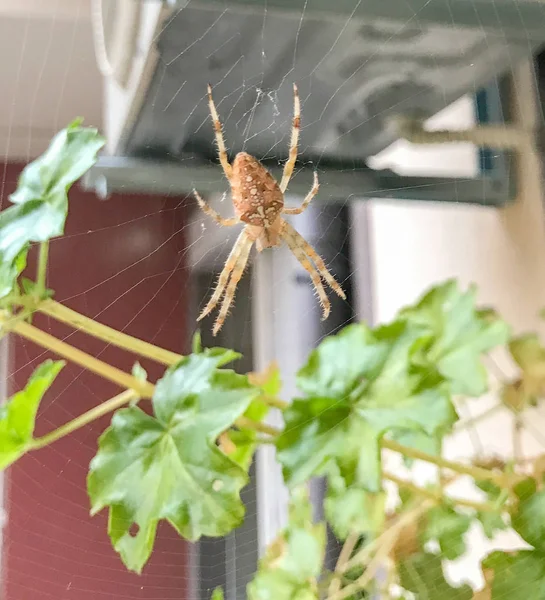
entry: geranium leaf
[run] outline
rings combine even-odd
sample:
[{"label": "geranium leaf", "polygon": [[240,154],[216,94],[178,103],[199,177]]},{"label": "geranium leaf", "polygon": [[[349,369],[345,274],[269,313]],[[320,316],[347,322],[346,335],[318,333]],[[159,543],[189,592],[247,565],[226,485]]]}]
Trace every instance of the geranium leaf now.
[{"label": "geranium leaf", "polygon": [[[419,333],[403,322],[396,322],[371,333],[362,325],[363,335],[356,335],[352,325],[350,336],[343,333],[327,338],[327,356],[335,356],[340,365],[345,357],[349,367],[351,384],[343,387],[342,378],[346,376],[346,369],[338,368],[336,379],[329,363],[316,358],[322,356],[321,344],[302,371],[303,388],[317,391],[321,381],[325,392],[340,394],[296,399],[284,413],[287,428],[277,441],[279,459],[283,465],[285,478],[289,485],[295,485],[323,472],[331,460],[335,463],[347,486],[354,485],[373,492],[380,491],[380,438],[389,431],[402,430],[416,430],[433,437],[438,429],[448,430],[457,418],[447,390],[436,377],[423,377],[421,371],[412,367],[411,358]],[[352,356],[372,356],[374,349],[379,349],[374,358],[357,363]],[[351,347],[346,340],[352,340],[355,345]],[[335,344],[338,339],[340,343],[335,353]],[[362,371],[355,371],[358,363]],[[361,347],[369,343],[369,348]]]},{"label": "geranium leaf", "polygon": [[14,205],[0,213],[0,298],[8,295],[13,289],[18,276],[24,268],[30,242],[43,242],[63,234],[68,208],[67,192],[70,186],[76,181],[95,163],[98,151],[104,144],[104,140],[94,128],[85,128],[81,126],[81,120],[77,120],[57,134],[44,154],[26,166],[20,176],[17,189],[9,198]]},{"label": "geranium leaf", "polygon": [[4,469],[14,462],[24,454],[33,438],[36,417],[39,405],[45,393],[51,385],[64,365],[64,361],[58,361],[46,360],[33,372],[24,389],[18,392],[0,407],[0,469]]},{"label": "geranium leaf", "polygon": [[398,570],[401,586],[406,590],[414,593],[419,600],[433,600],[445,598],[445,600],[471,600],[473,596],[472,588],[467,585],[456,587],[450,585],[444,576],[441,557],[430,553],[421,552],[413,555],[398,565]]},{"label": "geranium leaf", "polygon": [[510,553],[498,551],[491,553],[483,562],[483,568],[491,572],[487,579],[491,579],[491,600],[542,600],[545,587],[545,562],[542,554],[533,550],[526,550]]},{"label": "geranium leaf", "polygon": [[413,325],[422,327],[429,334],[429,341],[423,348],[422,352],[426,364],[437,369],[443,376],[451,382],[453,393],[477,396],[487,390],[487,371],[481,363],[482,355],[495,347],[506,343],[509,336],[509,327],[491,311],[481,311],[476,308],[476,291],[474,286],[464,293],[459,290],[456,281],[448,281],[425,294],[415,306],[400,311],[400,318],[409,320]]},{"label": "geranium leaf", "polygon": [[545,490],[538,490],[534,479],[529,478],[516,485],[515,492],[518,497],[518,503],[512,510],[511,519],[511,523],[513,527],[521,536],[526,541],[545,554]]},{"label": "geranium leaf", "polygon": [[324,524],[314,524],[312,518],[312,508],[305,489],[300,488],[293,491],[288,526],[268,548],[266,554],[259,564],[258,572],[247,588],[249,600],[318,600],[318,578],[322,571],[326,544],[326,530]]},{"label": "geranium leaf", "polygon": [[158,381],[153,399],[153,417],[136,407],[121,409],[114,415],[111,425],[100,438],[98,453],[91,463],[88,479],[88,488],[93,514],[108,506],[110,511],[109,532],[113,544],[128,568],[140,572],[152,550],[158,520],[166,519],[184,538],[194,541],[203,536],[223,536],[242,523],[244,507],[240,499],[240,490],[248,481],[247,472],[216,447],[216,438],[243,414],[259,391],[249,384],[247,377],[230,370],[219,369],[234,353],[216,348],[185,357]]},{"label": "geranium leaf", "polygon": [[447,505],[440,505],[430,509],[426,514],[424,519],[425,525],[421,534],[423,543],[433,540],[437,541],[444,558],[450,560],[455,560],[464,554],[466,549],[464,537],[472,522],[472,518],[465,514],[459,512],[453,508]]}]

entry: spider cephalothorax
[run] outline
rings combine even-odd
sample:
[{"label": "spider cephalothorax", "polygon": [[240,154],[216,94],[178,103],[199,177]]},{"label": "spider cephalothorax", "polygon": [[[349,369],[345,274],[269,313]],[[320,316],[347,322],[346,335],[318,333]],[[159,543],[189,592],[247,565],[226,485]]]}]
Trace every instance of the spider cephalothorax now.
[{"label": "spider cephalothorax", "polygon": [[319,189],[317,173],[314,174],[314,184],[299,208],[284,208],[284,195],[295,166],[300,125],[300,103],[296,84],[294,87],[294,113],[289,155],[280,185],[257,159],[244,152],[238,153],[231,166],[228,160],[220,122],[214,103],[210,86],[208,86],[209,107],[213,120],[220,161],[231,188],[232,199],[236,217],[224,218],[205,203],[196,190],[194,192],[201,209],[223,226],[232,226],[241,222],[245,224],[225,264],[212,297],[199,316],[199,321],[213,310],[225,292],[224,299],[213,329],[214,336],[220,330],[233,300],[237,285],[243,274],[253,242],[258,251],[280,245],[284,240],[296,258],[310,275],[323,310],[323,320],[330,314],[330,303],[321,280],[322,277],[340,297],[345,298],[344,292],[327,268],[322,259],[301,235],[286,221],[282,218],[282,214],[295,215],[303,212]]}]

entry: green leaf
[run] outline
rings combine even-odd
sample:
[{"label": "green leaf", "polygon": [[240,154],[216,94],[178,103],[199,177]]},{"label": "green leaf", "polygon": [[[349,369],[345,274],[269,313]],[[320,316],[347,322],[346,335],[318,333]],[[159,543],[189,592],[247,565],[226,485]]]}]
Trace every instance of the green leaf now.
[{"label": "green leaf", "polygon": [[431,540],[437,541],[439,545],[443,558],[450,560],[454,560],[461,556],[465,553],[466,548],[464,537],[472,522],[472,518],[465,514],[459,512],[447,505],[440,505],[430,509],[426,514],[425,522],[426,524],[422,532],[422,542],[425,543]]},{"label": "green leaf", "polygon": [[[497,506],[498,512],[485,511],[476,513],[476,517],[480,522],[486,536],[491,540],[497,532],[508,528],[504,515],[504,511],[503,507],[509,496],[508,491],[501,488],[492,482],[483,480],[475,482],[478,488],[487,493],[487,500]],[[485,464],[484,467],[492,468]]]},{"label": "green leaf", "polygon": [[493,539],[497,532],[506,530],[508,526],[502,514],[486,511],[477,513],[477,517],[480,522],[485,534],[489,539]]},{"label": "green leaf", "polygon": [[260,562],[257,574],[247,587],[249,600],[318,600],[318,585],[317,580],[322,571],[326,544],[326,530],[324,524],[314,524],[312,520],[312,508],[305,489],[299,487],[292,495],[289,524],[285,531],[269,546],[264,557]]},{"label": "green leaf", "polygon": [[95,128],[81,126],[83,119],[76,119],[54,137],[46,151],[39,157],[24,168],[19,178],[18,188],[9,198],[15,204],[22,204],[35,200],[47,200],[52,204],[60,204],[67,201],[67,192],[70,186],[89,170],[95,164],[98,151],[104,146],[105,140],[100,136]]},{"label": "green leaf", "polygon": [[132,369],[132,374],[133,376],[141,381],[147,381],[148,377],[148,375],[145,369],[141,366],[139,362],[135,362]]},{"label": "green leaf", "polygon": [[488,310],[480,311],[476,309],[476,291],[473,286],[465,294],[459,290],[456,281],[449,281],[427,292],[416,305],[401,311],[400,318],[408,320],[413,326],[421,327],[429,336],[429,340],[421,349],[422,366],[437,369],[441,375],[451,382],[453,393],[479,396],[487,390],[487,371],[481,363],[481,356],[493,348],[506,343],[509,336],[509,329],[505,322],[494,316]]},{"label": "green leaf", "polygon": [[419,600],[436,600],[444,598],[448,600],[470,600],[473,596],[472,588],[467,585],[456,587],[451,586],[444,577],[441,558],[432,554],[423,552],[414,555],[398,564],[398,570],[401,586],[406,590],[414,593]]},{"label": "green leaf", "polygon": [[517,507],[513,509],[511,516],[511,523],[514,529],[519,533],[522,538],[541,552],[545,552],[545,490],[537,491],[536,482],[532,479],[527,479],[519,483],[515,488],[515,492],[519,500]]},{"label": "green leaf", "polygon": [[223,588],[221,587],[216,587],[213,592],[211,598],[211,600],[224,600],[224,595]]},{"label": "green leaf", "polygon": [[491,600],[542,600],[545,587],[545,562],[542,554],[532,550],[526,550],[510,553],[495,551],[483,561],[483,568],[491,570],[493,574],[491,586]]},{"label": "green leaf", "polygon": [[[260,391],[260,395],[252,401],[244,414],[245,417],[255,422],[262,422],[270,411],[270,407],[265,401],[262,396],[264,394],[270,396],[276,396],[280,390],[281,383],[279,370],[277,366],[273,365],[263,373],[248,373],[248,379],[250,383]],[[243,428],[237,425],[238,429],[232,429],[225,433],[231,445],[228,453],[229,457],[248,471],[252,463],[253,457],[258,446],[257,439],[257,434],[256,430]]]},{"label": "green leaf", "polygon": [[45,393],[51,385],[64,365],[64,361],[45,360],[33,373],[29,379],[25,388],[14,395],[4,404],[0,408],[0,469],[4,469],[23,455],[28,448],[33,438],[36,417],[39,405]]},{"label": "green leaf", "polygon": [[545,394],[545,350],[537,334],[531,333],[513,338],[509,343],[509,349],[513,358],[520,368],[522,372],[520,380],[511,383],[506,385],[503,394],[503,402],[515,411],[522,411],[529,405],[535,404],[537,399]]},{"label": "green leaf", "polygon": [[299,370],[297,377],[297,387],[309,396],[328,396],[337,397],[341,399],[348,395],[363,378],[370,376],[377,370],[384,361],[389,349],[388,344],[376,340],[372,331],[363,324],[356,324],[345,327],[338,335],[328,337],[310,354],[306,365]]},{"label": "green leaf", "polygon": [[[336,395],[296,399],[284,413],[286,428],[277,440],[278,457],[283,466],[284,476],[290,486],[297,485],[312,476],[322,474],[331,461],[335,463],[347,487],[354,485],[377,493],[381,488],[379,439],[388,431],[403,430],[416,430],[433,437],[439,429],[448,430],[457,419],[448,391],[437,377],[426,375],[413,367],[410,360],[418,339],[418,332],[401,321],[385,327],[380,327],[371,333],[363,326],[364,335],[355,335],[352,325],[348,328],[352,333],[348,336],[343,332],[326,340],[321,344],[301,371],[298,380],[305,390],[324,390]],[[333,371],[328,361],[321,360],[323,344],[327,345],[327,357],[334,357],[339,366]],[[374,358],[357,362],[353,356],[372,356],[375,351]],[[342,378],[348,376],[351,382],[347,386]],[[340,343],[335,351],[336,340]],[[354,345],[346,344],[351,339]]]},{"label": "green leaf", "polygon": [[374,538],[384,524],[385,516],[386,495],[384,492],[372,493],[362,488],[355,486],[347,488],[344,479],[338,475],[330,474],[328,487],[324,505],[326,519],[331,526],[337,538],[344,541],[350,533],[358,533],[366,536],[368,540]]},{"label": "green leaf", "polygon": [[165,519],[185,538],[194,541],[203,536],[224,536],[243,521],[244,507],[240,499],[240,489],[249,481],[245,470],[216,447],[216,438],[242,415],[256,395],[256,390],[248,382],[247,377],[218,367],[233,359],[236,353],[217,348],[185,357],[157,382],[153,400],[153,417],[136,407],[121,409],[115,413],[111,425],[100,438],[98,453],[92,461],[88,478],[88,488],[93,515],[106,507],[110,508],[109,532],[113,545],[129,569],[140,572],[152,550],[158,521]]},{"label": "green leaf", "polygon": [[96,129],[81,127],[81,121],[75,121],[57,134],[44,154],[26,166],[20,176],[17,189],[9,198],[15,204],[0,213],[0,297],[6,296],[13,290],[17,278],[25,266],[27,252],[31,242],[43,242],[63,234],[68,207],[67,193],[70,186],[77,180],[95,163],[97,153],[104,144],[104,139],[98,134]]}]

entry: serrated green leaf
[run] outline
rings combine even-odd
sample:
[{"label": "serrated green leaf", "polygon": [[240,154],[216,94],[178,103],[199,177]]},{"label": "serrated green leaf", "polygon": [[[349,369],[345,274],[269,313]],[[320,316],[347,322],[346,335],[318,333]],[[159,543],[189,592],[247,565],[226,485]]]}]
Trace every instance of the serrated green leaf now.
[{"label": "serrated green leaf", "polygon": [[532,545],[538,550],[545,553],[545,490],[537,491],[536,482],[532,479],[527,479],[519,483],[515,488],[515,492],[519,500],[511,515],[511,523],[513,527],[525,541]]},{"label": "serrated green leaf", "polygon": [[401,586],[406,590],[414,593],[419,600],[437,600],[441,599],[450,600],[470,600],[473,596],[472,588],[467,585],[456,587],[451,586],[445,578],[440,557],[429,553],[422,552],[414,555],[398,564],[398,570]]},{"label": "serrated green leaf", "polygon": [[328,487],[324,505],[326,519],[331,526],[337,538],[344,541],[350,533],[365,535],[368,540],[374,538],[384,524],[385,518],[386,495],[384,492],[372,493],[362,488],[354,486],[347,488],[344,479],[337,474],[330,474]]},{"label": "serrated green leaf", "polygon": [[493,572],[491,587],[491,600],[543,600],[545,587],[545,561],[542,554],[535,551],[530,550],[508,553],[497,551],[488,556],[483,562],[483,567]]},{"label": "serrated green leaf", "polygon": [[[334,462],[348,487],[355,485],[373,492],[379,491],[381,482],[379,445],[382,435],[391,430],[416,430],[433,437],[439,428],[446,430],[458,419],[447,391],[436,377],[425,377],[411,366],[410,358],[418,339],[418,332],[401,321],[371,332],[363,327],[364,335],[356,335],[352,325],[350,336],[343,332],[324,341],[313,354],[298,379],[306,390],[317,390],[321,384],[327,391],[340,395],[296,399],[284,413],[286,428],[277,440],[278,457],[283,466],[285,479],[290,486],[299,484],[314,475],[321,474],[330,462]],[[335,356],[339,366],[346,359],[348,367],[332,370],[331,364],[321,357],[323,344],[327,345],[326,358]],[[375,358],[359,362],[353,360],[354,356],[371,356],[376,349]],[[341,378],[349,376],[350,384],[346,386]],[[362,370],[358,373],[355,368],[359,365]],[[339,345],[335,352],[335,344],[338,339]],[[361,344],[370,344],[368,349]],[[356,345],[350,346],[348,340]]]},{"label": "serrated green leaf", "polygon": [[447,505],[440,505],[430,509],[426,514],[425,519],[425,526],[421,534],[423,544],[433,539],[438,542],[443,558],[450,560],[455,560],[464,554],[466,549],[464,537],[472,522],[472,518],[465,514],[459,512]]},{"label": "serrated green leaf", "polygon": [[422,364],[436,369],[451,382],[453,393],[479,396],[487,390],[487,372],[481,362],[482,355],[495,347],[506,343],[509,336],[509,326],[499,318],[492,318],[490,311],[480,311],[476,309],[476,291],[473,286],[465,294],[459,290],[456,281],[449,281],[442,285],[435,287],[423,296],[417,304],[400,312],[400,318],[406,319],[414,326],[421,327],[429,336],[429,342],[422,347]]},{"label": "serrated green leaf", "polygon": [[66,201],[66,194],[69,187],[91,168],[95,164],[98,151],[104,146],[105,139],[99,135],[96,129],[91,127],[82,127],[83,119],[76,119],[54,137],[46,151],[39,157],[24,168],[20,176],[17,189],[10,197],[11,202],[15,204],[22,204],[35,200],[47,200],[52,203],[61,203]]},{"label": "serrated green leaf", "polygon": [[326,530],[324,524],[314,524],[312,520],[312,508],[305,489],[299,487],[292,495],[289,524],[285,531],[269,546],[264,557],[260,562],[257,574],[247,587],[249,600],[318,600],[318,585],[317,580],[322,571],[326,542]]},{"label": "serrated green leaf", "polygon": [[185,357],[176,365],[170,368],[157,384],[152,402],[154,415],[150,416],[136,407],[121,409],[114,415],[111,425],[100,438],[98,453],[92,461],[88,478],[88,488],[93,515],[108,506],[110,511],[109,533],[114,546],[129,569],[140,572],[152,550],[158,521],[165,519],[186,539],[194,541],[203,536],[223,536],[240,524],[244,515],[244,507],[240,499],[240,490],[248,481],[247,473],[216,446],[215,441],[219,434],[232,426],[235,420],[242,415],[256,395],[256,389],[249,384],[246,376],[218,368],[235,354],[218,348]]},{"label": "serrated green leaf", "polygon": [[33,372],[24,389],[15,394],[4,404],[0,408],[0,469],[4,469],[23,455],[28,448],[28,444],[32,441],[36,417],[39,406],[44,394],[49,388],[64,365],[64,361],[58,361],[46,360]]},{"label": "serrated green leaf", "polygon": [[67,193],[70,186],[77,180],[95,163],[97,154],[105,140],[98,134],[96,129],[81,127],[81,121],[75,121],[55,136],[45,153],[25,167],[20,176],[17,189],[9,198],[14,205],[0,213],[0,297],[4,297],[12,291],[18,276],[24,267],[30,242],[43,242],[63,234],[68,207]]},{"label": "serrated green leaf", "polygon": [[354,324],[346,327],[337,335],[327,337],[315,350],[310,353],[307,363],[299,371],[297,375],[297,387],[309,396],[329,396],[341,399],[347,396],[364,377],[368,377],[383,364],[386,356],[390,349],[387,343],[382,343],[375,338],[372,331],[363,324]]}]

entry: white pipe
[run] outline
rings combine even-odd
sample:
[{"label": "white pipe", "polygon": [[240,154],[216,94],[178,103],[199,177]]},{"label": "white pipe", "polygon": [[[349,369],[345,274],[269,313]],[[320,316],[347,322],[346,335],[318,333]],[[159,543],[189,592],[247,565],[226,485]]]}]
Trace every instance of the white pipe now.
[{"label": "white pipe", "polygon": [[114,79],[121,87],[126,87],[131,72],[132,64],[140,22],[141,4],[139,0],[116,0],[110,47],[109,50],[106,41],[103,11],[104,7],[104,0],[91,0],[91,16],[95,54],[98,67],[103,77]]}]

